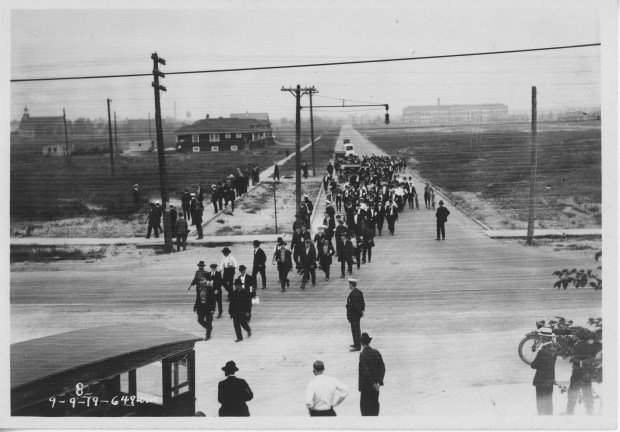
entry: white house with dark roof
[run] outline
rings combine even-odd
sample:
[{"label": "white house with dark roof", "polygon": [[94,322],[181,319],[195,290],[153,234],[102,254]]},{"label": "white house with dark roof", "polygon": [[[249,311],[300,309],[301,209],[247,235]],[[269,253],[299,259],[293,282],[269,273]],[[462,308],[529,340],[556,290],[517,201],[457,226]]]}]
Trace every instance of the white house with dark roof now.
[{"label": "white house with dark roof", "polygon": [[269,120],[250,118],[211,118],[207,117],[192,124],[178,129],[175,133],[177,150],[185,152],[210,152],[251,150],[273,144],[272,130]]}]

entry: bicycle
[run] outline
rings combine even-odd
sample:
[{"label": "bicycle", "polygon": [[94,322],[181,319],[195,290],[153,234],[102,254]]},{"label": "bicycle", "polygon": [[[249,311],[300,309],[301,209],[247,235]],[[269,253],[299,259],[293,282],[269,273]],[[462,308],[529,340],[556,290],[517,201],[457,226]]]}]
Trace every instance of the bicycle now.
[{"label": "bicycle", "polygon": [[[559,320],[550,320],[547,322],[544,320],[536,321],[537,329],[528,333],[520,342],[518,346],[518,353],[521,360],[527,364],[530,365],[544,344],[550,342],[554,344],[560,351],[564,351],[574,344],[574,341],[570,327],[574,321],[568,320],[568,321],[561,317],[555,317]],[[551,330],[550,334],[548,329]]]}]

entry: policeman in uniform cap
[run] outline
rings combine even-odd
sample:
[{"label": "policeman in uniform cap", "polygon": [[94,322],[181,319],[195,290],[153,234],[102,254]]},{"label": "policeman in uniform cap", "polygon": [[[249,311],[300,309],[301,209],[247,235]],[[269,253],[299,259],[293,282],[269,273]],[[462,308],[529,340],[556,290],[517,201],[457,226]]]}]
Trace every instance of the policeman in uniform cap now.
[{"label": "policeman in uniform cap", "polygon": [[353,340],[350,351],[352,352],[361,350],[361,332],[360,321],[364,314],[365,306],[363,293],[357,287],[357,279],[352,278],[348,278],[350,293],[347,299],[346,307],[347,315],[347,320],[350,322]]}]

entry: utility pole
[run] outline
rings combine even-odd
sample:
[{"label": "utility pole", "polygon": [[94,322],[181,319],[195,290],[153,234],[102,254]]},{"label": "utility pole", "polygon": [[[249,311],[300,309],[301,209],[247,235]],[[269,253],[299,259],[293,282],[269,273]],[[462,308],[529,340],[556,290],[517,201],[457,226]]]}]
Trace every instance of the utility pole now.
[{"label": "utility pole", "polygon": [[527,244],[531,246],[533,242],[534,226],[535,218],[534,220],[535,191],[537,168],[537,146],[536,142],[537,122],[537,98],[536,87],[532,86],[532,110],[531,129],[532,133],[531,140],[531,170],[530,189],[529,210],[527,236]]},{"label": "utility pole", "polygon": [[116,113],[115,111],[114,114],[114,128],[115,146],[115,151],[118,155],[118,145],[117,132]]},{"label": "utility pole", "polygon": [[70,157],[69,149],[68,136],[67,131],[67,127],[65,110],[63,107],[63,119],[64,123],[65,141],[65,148],[66,152],[65,156],[68,157]]},{"label": "utility pole", "polygon": [[107,101],[108,118],[109,134],[110,159],[111,167],[111,175],[114,176],[114,155],[112,137],[111,117],[110,110],[110,103],[112,100],[108,98]]},{"label": "utility pole", "polygon": [[166,76],[158,70],[159,64],[166,65],[165,60],[158,57],[157,53],[152,53],[151,58],[153,61],[153,72],[154,82],[151,84],[154,89],[156,131],[161,193],[162,199],[162,210],[164,226],[164,250],[166,254],[172,252],[172,230],[170,224],[170,217],[168,209],[168,200],[167,183],[166,168],[164,148],[163,132],[160,107],[160,91],[166,91],[165,87],[159,84],[159,78]]},{"label": "utility pole", "polygon": [[316,176],[315,165],[315,153],[314,140],[313,117],[313,110],[312,97],[313,93],[318,93],[318,89],[317,91],[314,87],[314,86],[309,90],[310,108],[310,115],[311,135],[311,139],[312,161],[312,170],[313,176]]},{"label": "utility pole", "polygon": [[302,95],[307,93],[311,90],[308,88],[301,88],[299,83],[296,88],[286,88],[282,87],[281,91],[287,91],[294,95],[296,99],[296,138],[295,142],[296,146],[296,212],[299,211],[301,204],[301,161],[300,138],[300,116],[301,108],[300,99]]}]

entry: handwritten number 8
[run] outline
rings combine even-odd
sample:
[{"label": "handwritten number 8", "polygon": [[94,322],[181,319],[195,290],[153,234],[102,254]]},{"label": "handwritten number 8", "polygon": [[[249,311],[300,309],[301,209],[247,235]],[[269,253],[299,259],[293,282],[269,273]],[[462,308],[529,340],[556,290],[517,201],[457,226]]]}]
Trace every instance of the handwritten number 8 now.
[{"label": "handwritten number 8", "polygon": [[76,394],[77,396],[81,396],[83,395],[83,391],[84,387],[82,383],[77,383],[75,387],[76,387]]}]

